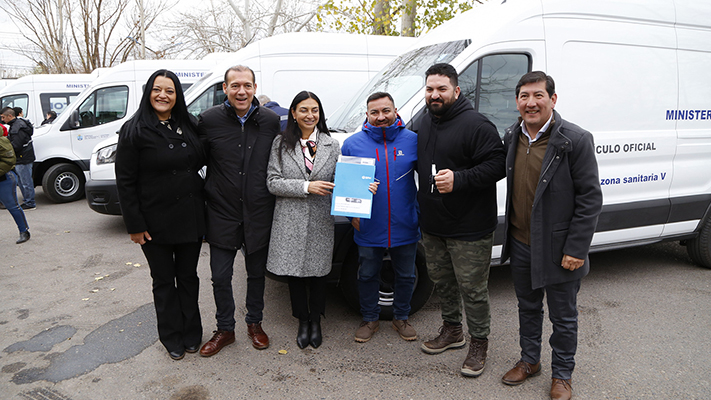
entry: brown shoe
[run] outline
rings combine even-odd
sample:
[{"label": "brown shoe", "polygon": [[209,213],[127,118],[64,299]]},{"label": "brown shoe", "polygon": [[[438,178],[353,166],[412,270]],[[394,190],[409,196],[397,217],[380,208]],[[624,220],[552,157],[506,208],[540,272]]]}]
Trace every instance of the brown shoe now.
[{"label": "brown shoe", "polygon": [[235,339],[234,331],[217,330],[209,341],[204,344],[200,350],[200,355],[205,357],[209,357],[214,355],[218,353],[222,348],[232,343],[234,343]]},{"label": "brown shoe", "polygon": [[359,326],[360,327],[356,330],[355,337],[355,341],[362,343],[364,343],[370,340],[374,333],[378,331],[379,327],[379,321],[362,321]]},{"label": "brown shoe", "polygon": [[452,348],[462,348],[466,343],[462,329],[462,324],[454,325],[444,321],[439,330],[439,336],[429,341],[423,343],[421,346],[422,351],[429,354],[438,354]]},{"label": "brown shoe", "polygon": [[260,321],[259,323],[249,324],[247,325],[248,329],[248,335],[252,342],[253,347],[259,350],[265,349],[269,347],[269,339],[267,335],[263,330]]},{"label": "brown shoe", "polygon": [[401,338],[407,341],[412,341],[416,340],[417,336],[415,329],[409,324],[408,320],[399,320],[393,319],[392,322],[393,329],[395,329],[399,334]]},{"label": "brown shoe", "polygon": [[514,386],[522,384],[529,376],[534,376],[539,374],[541,370],[540,362],[534,365],[520,360],[517,364],[502,377],[502,382],[507,385]]},{"label": "brown shoe", "polygon": [[551,386],[550,395],[551,400],[570,400],[572,397],[571,379],[566,380],[554,378],[552,378],[552,382]]},{"label": "brown shoe", "polygon": [[483,373],[486,359],[487,357],[488,343],[488,339],[478,339],[472,338],[471,341],[469,350],[461,369],[461,375],[469,377],[478,377]]}]

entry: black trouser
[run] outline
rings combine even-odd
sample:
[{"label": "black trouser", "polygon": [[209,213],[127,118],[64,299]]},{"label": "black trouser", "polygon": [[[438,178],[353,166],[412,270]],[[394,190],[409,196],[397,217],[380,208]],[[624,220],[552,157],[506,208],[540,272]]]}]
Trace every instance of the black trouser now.
[{"label": "black trouser", "polygon": [[153,282],[153,293],[158,325],[158,333],[161,342],[168,351],[181,351],[186,347],[200,345],[202,337],[202,327],[198,304],[199,280],[197,273],[197,267],[202,241],[192,243],[171,245],[148,242],[141,247],[148,262]]},{"label": "black trouser", "polygon": [[[237,252],[236,250],[229,250],[210,245],[210,263],[212,274],[213,293],[216,305],[216,310],[217,329],[231,331],[235,329],[235,306],[232,287],[232,280],[234,260]],[[247,275],[246,305],[247,314],[244,321],[248,324],[258,323],[262,321],[264,304],[265,273],[268,251],[268,246],[255,252],[245,255],[245,264]]]},{"label": "black trouser", "polygon": [[560,379],[570,379],[575,365],[574,357],[577,349],[578,316],[577,307],[577,296],[581,283],[581,279],[546,286],[538,289],[532,289],[530,259],[530,247],[516,240],[511,237],[511,271],[518,300],[520,333],[521,359],[531,364],[537,364],[540,360],[543,314],[543,299],[545,294],[549,311],[549,318],[553,326],[553,332],[549,340],[552,351],[552,377]]},{"label": "black trouser", "polygon": [[288,281],[292,310],[292,315],[302,321],[311,320],[317,321],[325,312],[325,297],[326,277],[297,277],[289,276]]}]

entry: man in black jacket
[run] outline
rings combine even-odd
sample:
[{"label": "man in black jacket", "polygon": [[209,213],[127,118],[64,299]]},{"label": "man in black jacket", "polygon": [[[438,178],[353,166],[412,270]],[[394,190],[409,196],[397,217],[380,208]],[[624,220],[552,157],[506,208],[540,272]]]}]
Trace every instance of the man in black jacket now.
[{"label": "man in black jacket", "polygon": [[36,209],[34,183],[32,176],[32,169],[35,157],[32,141],[33,129],[32,125],[24,119],[16,117],[15,110],[9,107],[4,107],[1,112],[1,118],[4,124],[9,125],[8,137],[12,143],[16,156],[15,172],[18,178],[18,186],[20,187],[24,202],[20,205],[23,210],[32,210]]},{"label": "man in black jacket", "polygon": [[226,71],[223,86],[227,99],[224,103],[204,111],[199,118],[198,130],[208,153],[207,173],[205,185],[207,204],[207,233],[206,238],[210,245],[213,291],[216,304],[217,332],[200,350],[201,356],[211,356],[218,353],[224,346],[234,342],[235,308],[232,286],[232,279],[234,259],[238,250],[243,249],[247,274],[246,315],[248,334],[255,349],[266,349],[269,345],[269,339],[261,327],[267,254],[275,201],[275,197],[269,193],[266,184],[266,176],[269,157],[273,140],[280,130],[279,118],[273,111],[259,106],[259,102],[254,98],[256,87],[254,72],[246,66],[234,66]]},{"label": "man in black jacket", "polygon": [[485,117],[474,110],[469,100],[460,94],[457,72],[450,64],[434,64],[426,73],[426,100],[428,111],[418,132],[418,162],[420,219],[429,275],[436,285],[435,289],[440,299],[443,322],[439,336],[423,344],[421,348],[427,354],[438,354],[448,349],[463,347],[466,343],[462,329],[462,299],[464,304],[471,341],[470,348],[461,369],[463,376],[477,377],[483,372],[488,346],[490,323],[488,280],[494,231],[497,225],[496,182],[505,176],[505,155],[502,142],[494,125]]}]

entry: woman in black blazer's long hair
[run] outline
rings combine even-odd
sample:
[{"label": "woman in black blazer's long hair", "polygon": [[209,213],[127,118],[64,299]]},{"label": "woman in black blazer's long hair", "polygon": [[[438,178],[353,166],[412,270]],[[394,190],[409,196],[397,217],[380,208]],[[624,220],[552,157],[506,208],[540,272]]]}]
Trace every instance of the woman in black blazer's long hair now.
[{"label": "woman in black blazer's long hair", "polygon": [[199,281],[197,274],[197,267],[205,226],[205,212],[202,177],[198,173],[205,163],[205,154],[197,135],[195,118],[188,113],[179,79],[172,71],[160,70],[152,74],[146,83],[139,108],[120,130],[115,166],[118,192],[123,217],[132,241],[141,245],[150,268],[158,326],[159,337],[172,359],[179,360],[188,352],[196,352],[201,345],[202,327],[198,304]]}]

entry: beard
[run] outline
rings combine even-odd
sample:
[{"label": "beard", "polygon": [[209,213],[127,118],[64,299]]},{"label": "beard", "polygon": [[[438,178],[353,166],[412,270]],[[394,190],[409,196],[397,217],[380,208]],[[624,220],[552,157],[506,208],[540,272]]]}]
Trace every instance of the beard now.
[{"label": "beard", "polygon": [[430,100],[426,102],[428,110],[435,116],[439,117],[443,115],[450,109],[454,102],[453,98],[448,101],[441,98],[436,100]]}]

